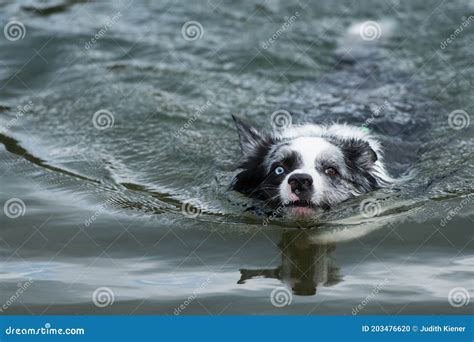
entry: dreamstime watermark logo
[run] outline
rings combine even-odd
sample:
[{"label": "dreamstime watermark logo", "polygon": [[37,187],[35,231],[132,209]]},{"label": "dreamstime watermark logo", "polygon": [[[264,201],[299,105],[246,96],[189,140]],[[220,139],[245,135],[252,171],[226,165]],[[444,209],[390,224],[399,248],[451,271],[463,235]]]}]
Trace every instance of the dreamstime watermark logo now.
[{"label": "dreamstime watermark logo", "polygon": [[96,220],[96,219],[104,213],[107,209],[109,204],[113,202],[115,198],[115,196],[113,196],[111,197],[106,199],[97,209],[91,216],[84,221],[84,225],[87,227],[91,226]]},{"label": "dreamstime watermark logo", "polygon": [[84,49],[89,50],[92,46],[93,45],[106,34],[108,30],[112,28],[122,16],[122,13],[118,12],[112,18],[107,20],[100,30],[88,41],[84,43]]},{"label": "dreamstime watermark logo", "polygon": [[106,287],[99,287],[94,291],[92,296],[92,300],[95,306],[101,308],[108,306],[113,305],[115,298],[115,296],[113,292],[110,288]]},{"label": "dreamstime watermark logo", "polygon": [[455,110],[448,114],[448,123],[449,127],[455,130],[460,130],[469,127],[470,123],[470,117],[468,113],[466,111],[462,110]]},{"label": "dreamstime watermark logo", "polygon": [[279,217],[280,217],[286,207],[290,202],[291,201],[285,201],[280,205],[267,217],[262,221],[262,225],[265,226],[267,226],[270,222]]},{"label": "dreamstime watermark logo", "polygon": [[352,315],[356,315],[370,303],[375,297],[378,293],[382,291],[386,284],[389,282],[388,279],[384,279],[381,283],[376,286],[372,291],[361,303],[357,305],[357,307],[352,308]]},{"label": "dreamstime watermark logo", "polygon": [[17,284],[18,288],[13,295],[10,296],[2,306],[0,306],[0,312],[3,312],[9,308],[34,282],[32,278],[31,278],[24,282],[25,283],[20,282]]},{"label": "dreamstime watermark logo", "polygon": [[24,38],[26,35],[26,28],[24,24],[18,21],[14,20],[12,20],[7,23],[4,27],[4,35],[7,40],[12,41],[17,41]]},{"label": "dreamstime watermark logo", "polygon": [[194,41],[198,40],[202,38],[204,33],[204,29],[202,25],[197,21],[188,21],[183,24],[183,25],[181,29],[181,33],[184,40],[189,41]]},{"label": "dreamstime watermark logo", "polygon": [[362,124],[362,128],[365,130],[368,130],[368,127],[375,119],[376,118],[380,116],[389,104],[388,100],[387,102],[386,100],[382,105],[378,106],[374,105],[371,105],[371,116]]},{"label": "dreamstime watermark logo", "polygon": [[441,218],[440,225],[441,227],[445,227],[451,219],[457,215],[464,207],[467,204],[469,204],[474,196],[474,194],[470,193],[462,200],[460,202],[457,206],[448,211],[448,214],[442,220]]},{"label": "dreamstime watermark logo", "polygon": [[474,16],[472,15],[471,15],[467,18],[464,16],[461,18],[462,20],[461,24],[457,27],[447,39],[440,43],[440,48],[443,50],[457,38],[463,31],[463,30],[468,27],[473,20],[474,22]]},{"label": "dreamstime watermark logo", "polygon": [[105,130],[113,127],[114,123],[114,116],[109,110],[101,109],[94,113],[92,118],[92,122],[94,127],[99,130]]},{"label": "dreamstime watermark logo", "polygon": [[452,289],[451,289],[448,295],[448,301],[451,306],[456,307],[460,307],[468,305],[470,301],[470,295],[467,289],[462,287],[456,287]]},{"label": "dreamstime watermark logo", "polygon": [[292,119],[291,115],[288,111],[281,109],[280,110],[274,111],[271,115],[271,125],[272,125],[274,129],[281,130],[285,129],[291,126],[292,124]]},{"label": "dreamstime watermark logo", "polygon": [[382,31],[381,26],[375,21],[367,21],[363,23],[362,23],[359,30],[359,34],[361,38],[365,41],[371,41],[379,39],[381,37]]},{"label": "dreamstime watermark logo", "polygon": [[195,218],[201,215],[202,213],[202,203],[197,199],[191,199],[182,203],[181,208],[181,212],[186,216],[191,218]]},{"label": "dreamstime watermark logo", "polygon": [[175,138],[179,138],[183,133],[183,132],[191,126],[203,113],[207,111],[212,104],[209,100],[204,105],[200,106],[194,113],[194,114],[184,125],[174,132],[174,134]]},{"label": "dreamstime watermark logo", "polygon": [[261,44],[262,48],[266,49],[278,39],[297,19],[300,15],[300,13],[299,12],[295,12],[292,16],[283,18],[285,19],[285,20],[283,24],[280,27],[269,39]]},{"label": "dreamstime watermark logo", "polygon": [[36,327],[21,328],[13,326],[8,326],[5,330],[5,335],[20,336],[36,336],[55,335],[53,336],[62,335],[84,335],[86,331],[84,328],[58,328],[52,327],[51,323],[44,323],[44,327],[34,328]]},{"label": "dreamstime watermark logo", "polygon": [[372,199],[364,199],[360,204],[359,206],[359,210],[364,218],[371,218],[379,215],[382,209],[380,204],[379,202]]},{"label": "dreamstime watermark logo", "polygon": [[175,308],[173,312],[175,316],[179,315],[182,311],[186,309],[186,308],[190,303],[194,301],[198,294],[200,294],[202,290],[206,288],[211,282],[211,279],[208,277],[205,281],[201,283],[199,287],[195,289],[191,295],[181,304],[176,308]]},{"label": "dreamstime watermark logo", "polygon": [[106,22],[99,31],[95,34],[93,38],[92,38],[84,44],[84,48],[87,50],[91,48],[95,43],[105,35],[110,28],[112,28],[121,17],[122,16],[121,12],[117,12],[114,16],[106,21]]},{"label": "dreamstime watermark logo", "polygon": [[283,287],[278,287],[274,289],[273,289],[270,295],[270,300],[272,305],[278,308],[285,307],[283,306],[288,306],[291,304],[293,296],[292,294],[287,288]]},{"label": "dreamstime watermark logo", "polygon": [[31,110],[33,106],[33,102],[30,100],[27,104],[23,105],[18,105],[17,107],[17,111],[15,115],[15,117],[8,121],[5,127],[3,127],[7,130],[11,129],[25,114]]},{"label": "dreamstime watermark logo", "polygon": [[17,198],[12,198],[8,200],[7,200],[4,205],[4,212],[7,217],[14,219],[25,215],[26,211],[26,206],[24,202],[21,199]]}]

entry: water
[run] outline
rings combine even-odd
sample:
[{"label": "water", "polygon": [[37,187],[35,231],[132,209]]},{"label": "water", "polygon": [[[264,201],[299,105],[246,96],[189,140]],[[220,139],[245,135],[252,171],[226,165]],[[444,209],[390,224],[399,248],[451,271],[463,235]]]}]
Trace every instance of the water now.
[{"label": "water", "polygon": [[[0,217],[1,299],[6,314],[310,314],[472,314],[472,303],[463,306],[474,291],[473,172],[473,125],[465,121],[473,112],[472,21],[444,49],[440,46],[474,11],[470,1],[428,3],[419,1],[297,3],[253,1],[242,4],[214,0],[203,3],[134,1],[94,2],[17,1],[0,4],[0,22],[20,21],[25,27],[25,37],[14,41],[0,38],[0,142],[1,180],[0,203],[13,210],[12,199],[20,199],[21,216],[5,210]],[[227,190],[239,152],[231,114],[238,114],[260,127],[270,127],[270,114],[279,108],[291,111],[293,123],[339,121],[367,127],[383,141],[390,173],[404,180],[395,186],[345,203],[307,223],[278,218],[269,220],[250,209],[248,201]],[[359,37],[360,23],[375,19],[383,34],[376,41],[362,42]],[[202,38],[192,41],[182,39],[182,25],[191,19],[203,25]],[[112,127],[104,129],[92,117],[99,111]],[[368,214],[359,210],[363,200],[370,204]],[[452,111],[456,111],[457,120],[447,120]],[[19,297],[15,295],[20,287],[25,289]]]}]

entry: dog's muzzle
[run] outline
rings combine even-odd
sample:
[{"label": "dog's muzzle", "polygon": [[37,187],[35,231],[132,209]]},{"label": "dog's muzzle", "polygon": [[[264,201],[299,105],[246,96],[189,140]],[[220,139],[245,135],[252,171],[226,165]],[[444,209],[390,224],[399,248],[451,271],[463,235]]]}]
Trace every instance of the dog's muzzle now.
[{"label": "dog's muzzle", "polygon": [[313,190],[313,181],[312,177],[308,174],[302,173],[298,173],[292,175],[288,180],[289,188],[292,194],[296,195],[299,200],[305,200],[310,198]]}]

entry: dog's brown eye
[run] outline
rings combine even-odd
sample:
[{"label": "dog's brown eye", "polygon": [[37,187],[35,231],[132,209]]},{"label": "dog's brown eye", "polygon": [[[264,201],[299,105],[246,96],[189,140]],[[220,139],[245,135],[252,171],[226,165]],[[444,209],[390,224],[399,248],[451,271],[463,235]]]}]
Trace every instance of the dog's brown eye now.
[{"label": "dog's brown eye", "polygon": [[332,177],[332,176],[336,176],[338,172],[337,171],[335,168],[330,167],[325,169],[325,174]]}]

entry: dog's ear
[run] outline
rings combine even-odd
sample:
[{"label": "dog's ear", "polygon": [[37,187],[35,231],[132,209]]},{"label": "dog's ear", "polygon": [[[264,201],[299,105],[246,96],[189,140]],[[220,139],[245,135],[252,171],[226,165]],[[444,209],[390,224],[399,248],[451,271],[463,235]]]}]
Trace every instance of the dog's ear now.
[{"label": "dog's ear", "polygon": [[348,166],[353,169],[362,169],[366,170],[371,168],[378,159],[378,156],[367,141],[359,139],[349,139],[347,140],[343,140],[340,146],[343,152]]},{"label": "dog's ear", "polygon": [[358,191],[364,193],[378,189],[382,186],[389,185],[391,181],[390,177],[386,175],[383,166],[374,164],[378,161],[378,156],[367,140],[356,138],[349,138],[333,137],[328,139],[335,145],[339,147],[343,153],[345,163],[348,169],[348,176]]},{"label": "dog's ear", "polygon": [[232,115],[236,125],[238,131],[241,149],[244,155],[248,154],[255,150],[259,143],[262,139],[262,134],[256,129],[236,116]]}]

